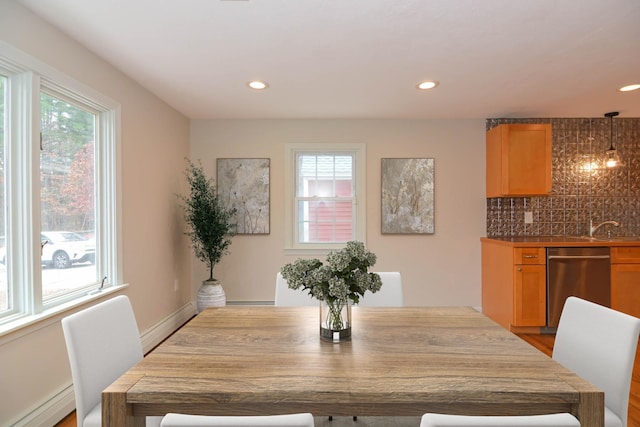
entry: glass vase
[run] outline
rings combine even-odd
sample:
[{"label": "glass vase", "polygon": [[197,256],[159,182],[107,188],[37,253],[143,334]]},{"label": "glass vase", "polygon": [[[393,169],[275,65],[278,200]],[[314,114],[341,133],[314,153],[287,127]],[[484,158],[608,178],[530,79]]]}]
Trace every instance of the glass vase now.
[{"label": "glass vase", "polygon": [[331,302],[325,301],[320,301],[320,335],[323,340],[335,343],[350,340],[351,334],[351,302],[348,298],[347,300],[340,300]]}]

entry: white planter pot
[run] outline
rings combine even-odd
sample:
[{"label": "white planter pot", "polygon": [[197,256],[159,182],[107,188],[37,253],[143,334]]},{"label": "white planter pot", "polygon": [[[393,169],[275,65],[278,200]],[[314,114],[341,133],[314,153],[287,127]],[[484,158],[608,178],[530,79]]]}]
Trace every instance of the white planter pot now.
[{"label": "white planter pot", "polygon": [[226,306],[226,298],[224,290],[221,284],[216,281],[204,281],[199,289],[197,297],[197,305],[198,313],[208,307],[221,306]]}]

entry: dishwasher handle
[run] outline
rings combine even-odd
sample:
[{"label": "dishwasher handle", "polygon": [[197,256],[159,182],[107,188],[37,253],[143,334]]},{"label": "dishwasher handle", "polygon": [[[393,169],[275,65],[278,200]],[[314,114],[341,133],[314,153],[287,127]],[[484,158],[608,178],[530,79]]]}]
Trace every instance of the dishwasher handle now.
[{"label": "dishwasher handle", "polygon": [[550,255],[546,258],[551,259],[610,259],[610,255],[583,255],[585,256],[577,255]]}]

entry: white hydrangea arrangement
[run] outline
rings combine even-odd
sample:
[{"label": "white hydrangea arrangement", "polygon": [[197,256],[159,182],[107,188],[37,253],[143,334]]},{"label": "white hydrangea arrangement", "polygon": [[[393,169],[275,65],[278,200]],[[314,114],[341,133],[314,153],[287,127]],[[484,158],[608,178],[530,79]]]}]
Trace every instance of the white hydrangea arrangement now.
[{"label": "white hydrangea arrangement", "polygon": [[375,293],[381,288],[382,284],[379,274],[368,272],[369,267],[373,266],[377,260],[376,255],[366,249],[363,243],[358,241],[348,241],[345,248],[328,253],[326,266],[319,259],[299,259],[282,267],[281,271],[282,275],[287,281],[290,288],[308,290],[309,294],[318,300],[327,302],[330,306],[337,302],[342,303],[349,299],[354,303],[358,303],[360,298],[368,291]]}]

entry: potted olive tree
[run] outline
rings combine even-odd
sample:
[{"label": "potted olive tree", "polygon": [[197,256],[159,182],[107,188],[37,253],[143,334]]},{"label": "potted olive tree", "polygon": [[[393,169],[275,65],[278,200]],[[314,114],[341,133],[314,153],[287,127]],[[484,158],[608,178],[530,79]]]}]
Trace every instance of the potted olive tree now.
[{"label": "potted olive tree", "polygon": [[219,198],[212,178],[207,178],[200,163],[195,164],[188,160],[188,167],[185,174],[190,188],[189,196],[179,196],[183,203],[184,217],[189,229],[185,234],[190,237],[195,255],[209,267],[209,278],[203,282],[198,292],[197,304],[199,312],[209,306],[222,306],[226,304],[226,298],[223,287],[213,276],[213,268],[220,260],[223,255],[228,253],[228,248],[231,243],[230,237],[233,236],[234,225],[231,221],[236,211],[235,209],[227,209]]}]

